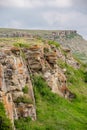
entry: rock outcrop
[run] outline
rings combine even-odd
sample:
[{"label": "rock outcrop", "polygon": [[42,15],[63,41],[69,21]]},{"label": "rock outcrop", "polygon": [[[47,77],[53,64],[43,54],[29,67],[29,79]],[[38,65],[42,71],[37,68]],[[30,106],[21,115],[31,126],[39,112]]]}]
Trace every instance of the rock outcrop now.
[{"label": "rock outcrop", "polygon": [[[25,117],[29,116],[33,119],[31,120],[36,120],[35,100],[34,97],[33,89],[31,79],[30,81],[30,76],[28,72],[27,68],[24,62],[23,61],[22,57],[16,53],[16,52],[15,48],[13,53],[12,49],[13,48],[9,49],[10,55],[6,53],[6,50],[2,50],[0,58],[0,97],[1,101],[3,101],[6,111],[7,114],[10,119],[11,119],[13,123],[15,118],[16,119],[17,119],[21,117]],[[25,92],[24,94],[23,89],[26,85],[28,88],[28,90],[26,94]],[[24,98],[24,103],[23,101]]]},{"label": "rock outcrop", "polygon": [[[67,63],[76,68],[78,68],[79,64],[73,59],[69,51],[67,51],[65,52],[69,54],[66,56],[64,56],[59,49],[52,45],[50,45],[46,43],[47,44],[41,45],[32,45],[31,47],[27,48],[21,48],[13,47],[5,48],[0,50],[0,99],[4,104],[8,117],[11,119],[13,124],[14,124],[14,120],[18,119],[22,117],[26,118],[26,117],[30,116],[32,120],[36,120],[36,114],[35,101],[33,89],[32,80],[32,75],[38,74],[42,74],[43,77],[47,83],[50,88],[52,92],[56,93],[61,96],[69,99],[74,97],[74,94],[71,93],[67,87],[67,80],[63,70],[59,67],[57,63],[59,58],[63,60],[66,60]],[[28,88],[26,89],[28,90],[24,91],[26,87]]]}]

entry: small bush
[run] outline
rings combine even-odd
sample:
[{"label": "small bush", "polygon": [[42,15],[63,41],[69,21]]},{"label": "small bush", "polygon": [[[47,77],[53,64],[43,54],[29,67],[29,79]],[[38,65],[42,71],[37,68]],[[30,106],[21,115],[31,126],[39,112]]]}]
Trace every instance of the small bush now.
[{"label": "small bush", "polygon": [[32,104],[32,100],[28,98],[25,96],[20,96],[22,97],[18,97],[14,102],[18,104],[22,102],[23,103]]},{"label": "small bush", "polygon": [[48,44],[51,45],[55,45],[57,48],[60,47],[60,44],[54,41],[48,41]]},{"label": "small bush", "polygon": [[25,86],[22,90],[23,92],[27,94],[29,89],[28,90],[28,86],[26,84]]}]

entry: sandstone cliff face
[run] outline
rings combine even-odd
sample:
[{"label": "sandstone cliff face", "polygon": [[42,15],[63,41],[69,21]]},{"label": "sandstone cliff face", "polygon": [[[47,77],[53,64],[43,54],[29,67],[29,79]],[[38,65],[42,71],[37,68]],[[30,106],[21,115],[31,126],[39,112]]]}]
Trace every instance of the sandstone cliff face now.
[{"label": "sandstone cliff face", "polygon": [[[57,65],[58,59],[66,60],[67,63],[76,68],[80,67],[79,66],[76,61],[72,58],[70,52],[67,53],[69,53],[67,56],[67,57],[62,54],[61,51],[54,46],[46,43],[45,45],[34,45],[28,48],[22,48],[20,49],[16,47],[12,47],[6,48],[0,50],[0,99],[4,104],[8,117],[12,120],[12,123],[14,123],[14,120],[19,118],[22,117],[26,117],[30,116],[32,120],[36,120],[36,115],[35,102],[33,89],[32,80],[32,75],[39,74],[37,75],[41,74],[47,83],[50,88],[52,92],[56,93],[61,96],[65,98],[72,98],[74,95],[68,90],[67,85],[67,80],[63,70]],[[27,92],[24,91],[24,90],[27,85]],[[69,61],[71,60],[73,63],[73,64]]]}]

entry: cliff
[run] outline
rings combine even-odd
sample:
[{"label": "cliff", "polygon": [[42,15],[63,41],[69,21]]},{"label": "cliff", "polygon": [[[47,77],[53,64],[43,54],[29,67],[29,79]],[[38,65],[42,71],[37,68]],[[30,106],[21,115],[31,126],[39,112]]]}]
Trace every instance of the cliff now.
[{"label": "cliff", "polygon": [[[0,98],[1,102],[3,102],[6,112],[6,113],[11,120],[14,125],[14,120],[17,120],[22,117],[25,118],[29,116],[32,120],[36,120],[36,110],[34,94],[33,87],[33,77],[36,75],[41,75],[43,78],[47,83],[50,89],[53,93],[57,93],[59,95],[63,97],[71,100],[75,95],[71,92],[69,90],[67,84],[67,79],[64,73],[67,70],[62,69],[58,64],[59,59],[60,60],[64,60],[63,61],[77,69],[79,68],[80,64],[76,61],[73,58],[70,52],[71,51],[66,48],[56,48],[56,46],[47,42],[43,43],[39,45],[35,44],[28,47],[27,48],[25,47],[6,47],[0,49]],[[65,53],[66,55],[63,54]]]},{"label": "cliff", "polygon": [[[13,129],[18,128],[18,130],[19,130],[23,127],[23,130],[32,129],[34,128],[29,128],[26,124],[25,124],[19,128],[18,123],[16,122],[20,121],[20,123],[25,123],[21,120],[23,119],[27,124],[27,120],[31,120],[34,122],[38,122],[38,109],[40,109],[43,111],[44,106],[44,101],[46,100],[45,104],[48,103],[48,107],[49,109],[41,113],[41,118],[44,118],[43,113],[48,111],[50,110],[49,105],[51,101],[52,103],[51,109],[55,109],[52,112],[56,110],[59,104],[61,107],[62,103],[57,100],[64,100],[61,102],[71,102],[76,99],[76,91],[77,85],[74,83],[78,83],[78,81],[83,80],[83,73],[81,70],[81,77],[79,69],[81,68],[81,63],[74,59],[72,55],[71,50],[65,47],[63,47],[59,44],[53,41],[42,41],[35,38],[33,39],[27,39],[29,38],[21,39],[16,39],[7,38],[9,39],[4,39],[2,43],[0,45],[0,100],[4,105],[7,117],[11,120]],[[42,107],[40,108],[39,108],[38,103],[42,103]],[[76,88],[72,87],[72,90],[69,85],[73,85],[73,83]],[[81,87],[78,91],[83,91]],[[58,108],[59,113],[62,108]],[[37,127],[41,126],[38,123]],[[4,43],[8,41],[7,45]],[[57,107],[54,108],[55,104]],[[54,93],[53,95],[50,93]],[[33,127],[33,125],[29,125],[31,126]],[[58,95],[57,97],[55,96]]]}]

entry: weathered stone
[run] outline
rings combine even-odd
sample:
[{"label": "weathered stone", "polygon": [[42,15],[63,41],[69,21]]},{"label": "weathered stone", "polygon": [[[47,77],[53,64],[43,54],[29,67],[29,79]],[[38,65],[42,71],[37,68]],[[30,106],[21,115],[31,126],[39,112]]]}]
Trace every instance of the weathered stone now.
[{"label": "weathered stone", "polygon": [[41,48],[42,47],[38,45],[34,45],[30,47],[29,50],[34,51],[40,50]]},{"label": "weathered stone", "polygon": [[[24,49],[21,50],[22,51],[23,51],[25,58],[22,58],[20,55],[20,49],[16,47],[10,48],[9,49],[9,50],[2,50],[0,53],[0,101],[3,101],[5,106],[6,111],[9,118],[13,120],[11,121],[14,122],[14,119],[17,119],[21,117],[26,117],[30,116],[34,121],[36,119],[36,115],[35,102],[33,89],[32,84],[32,79],[29,77],[33,77],[31,76],[36,73],[38,74],[42,74],[45,80],[50,88],[52,92],[56,93],[61,96],[65,98],[74,98],[74,95],[68,90],[66,82],[67,80],[65,75],[63,74],[66,72],[66,68],[62,69],[58,66],[57,61],[59,58],[68,64],[75,67],[79,66],[75,60],[72,57],[69,51],[66,51],[66,53],[69,53],[66,56],[62,54],[61,50],[56,49],[54,45],[45,44],[43,47],[39,45],[34,45],[28,48]],[[24,96],[30,99],[31,99],[32,103],[23,103],[22,101],[19,103],[15,103],[15,100]],[[28,87],[28,91],[27,93],[25,92],[24,94],[24,89],[26,85]]]}]

